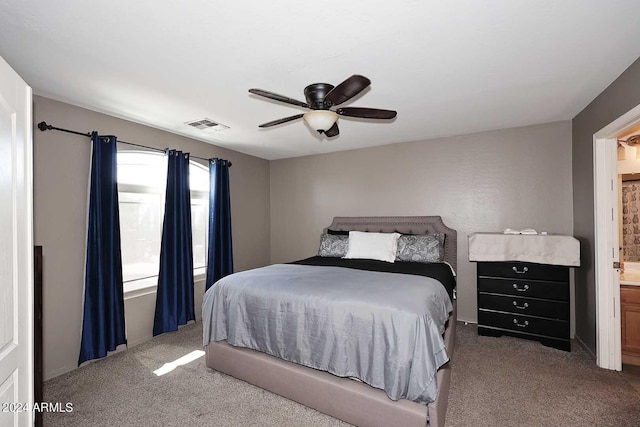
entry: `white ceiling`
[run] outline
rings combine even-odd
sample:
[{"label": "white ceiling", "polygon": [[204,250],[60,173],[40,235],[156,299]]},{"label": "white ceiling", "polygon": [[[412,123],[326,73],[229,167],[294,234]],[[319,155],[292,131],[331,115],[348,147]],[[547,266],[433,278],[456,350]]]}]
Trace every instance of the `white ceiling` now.
[{"label": "white ceiling", "polygon": [[[0,53],[33,88],[37,94],[268,159],[275,159],[571,119],[640,56],[640,0],[488,0],[426,1],[412,0],[242,1],[195,0],[172,1],[136,0],[86,1],[0,0]],[[261,130],[258,124],[306,111],[300,108],[248,94],[248,88],[259,88],[304,101],[303,88],[310,83],[325,82],[336,85],[354,73],[370,77],[372,86],[346,105],[398,110],[398,117],[390,123],[339,118],[340,136],[330,139],[318,136],[301,120]],[[205,117],[231,127],[223,132],[205,132],[187,127],[184,122]]]}]

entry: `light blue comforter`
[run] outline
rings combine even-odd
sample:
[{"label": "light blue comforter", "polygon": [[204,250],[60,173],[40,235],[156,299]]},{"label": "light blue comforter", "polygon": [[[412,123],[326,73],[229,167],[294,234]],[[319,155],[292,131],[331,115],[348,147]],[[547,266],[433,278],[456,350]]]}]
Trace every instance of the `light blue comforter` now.
[{"label": "light blue comforter", "polygon": [[355,377],[372,386],[384,390],[393,401],[402,398],[423,403],[432,402],[437,395],[436,370],[449,360],[442,335],[453,304],[444,288],[436,279],[405,274],[366,271],[339,267],[278,264],[225,276],[205,293],[203,305],[204,344],[225,339],[231,345],[253,349],[302,365],[330,372],[341,377]]}]

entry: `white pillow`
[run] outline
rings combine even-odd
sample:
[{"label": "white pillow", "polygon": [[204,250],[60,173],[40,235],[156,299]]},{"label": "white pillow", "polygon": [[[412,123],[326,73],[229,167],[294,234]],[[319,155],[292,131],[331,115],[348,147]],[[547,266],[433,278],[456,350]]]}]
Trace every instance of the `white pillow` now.
[{"label": "white pillow", "polygon": [[354,231],[349,231],[349,239],[348,250],[344,258],[349,259],[371,259],[384,261],[394,263],[396,256],[398,238],[402,235],[398,233],[374,233]]}]

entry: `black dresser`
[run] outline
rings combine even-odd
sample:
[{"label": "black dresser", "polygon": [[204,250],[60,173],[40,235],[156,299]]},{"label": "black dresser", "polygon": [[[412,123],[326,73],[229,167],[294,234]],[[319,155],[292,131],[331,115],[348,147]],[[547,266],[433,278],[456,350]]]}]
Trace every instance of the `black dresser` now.
[{"label": "black dresser", "polygon": [[570,304],[569,267],[525,262],[477,262],[478,315],[478,334],[492,336],[508,335],[538,341],[545,345],[570,352]]}]

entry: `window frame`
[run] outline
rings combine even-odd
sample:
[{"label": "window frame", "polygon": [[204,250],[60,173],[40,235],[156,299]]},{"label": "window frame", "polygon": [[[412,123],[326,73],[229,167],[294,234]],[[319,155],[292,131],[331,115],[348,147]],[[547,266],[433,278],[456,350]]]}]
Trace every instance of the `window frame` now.
[{"label": "window frame", "polygon": [[[123,281],[123,291],[125,299],[133,298],[139,296],[155,293],[157,289],[159,270],[157,275]],[[161,218],[164,218],[164,214],[166,186],[166,171],[165,173],[164,185],[154,186],[140,184],[122,183],[118,181],[118,194],[120,199],[121,193],[146,194],[153,194],[160,195],[161,200],[160,205],[160,211]],[[205,227],[205,259],[204,266],[193,269],[194,282],[205,280],[207,265],[208,239],[208,219]],[[191,189],[190,192],[192,206],[197,201],[206,205],[207,217],[208,218],[209,190],[201,189],[197,190]],[[149,156],[165,157],[165,153],[135,150],[120,150],[117,154],[131,154]],[[209,171],[208,167],[190,158],[189,163],[190,179],[193,170],[192,166],[207,174],[207,180],[208,182]],[[120,158],[118,157],[117,162],[120,168]],[[122,223],[121,225],[121,242],[122,240]],[[163,166],[166,167],[166,161]]]}]

